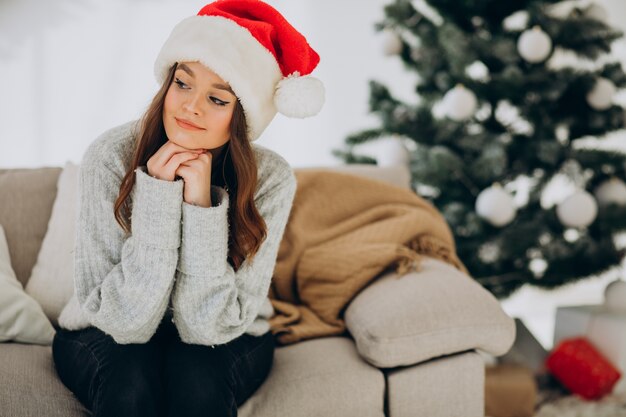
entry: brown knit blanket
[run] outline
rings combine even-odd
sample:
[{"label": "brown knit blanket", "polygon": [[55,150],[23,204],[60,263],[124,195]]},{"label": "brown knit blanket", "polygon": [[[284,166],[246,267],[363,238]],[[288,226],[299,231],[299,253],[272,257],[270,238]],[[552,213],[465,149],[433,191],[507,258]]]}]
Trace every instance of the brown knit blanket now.
[{"label": "brown knit blanket", "polygon": [[420,254],[440,259],[467,273],[465,267],[457,257],[452,233],[443,217],[435,207],[409,189],[355,175],[320,169],[295,170],[297,189],[289,219],[280,245],[269,296],[276,313],[270,320],[270,328],[278,343],[285,345],[311,338],[343,334],[345,330],[343,312],[355,295],[391,265],[396,265],[399,275],[419,267]]}]

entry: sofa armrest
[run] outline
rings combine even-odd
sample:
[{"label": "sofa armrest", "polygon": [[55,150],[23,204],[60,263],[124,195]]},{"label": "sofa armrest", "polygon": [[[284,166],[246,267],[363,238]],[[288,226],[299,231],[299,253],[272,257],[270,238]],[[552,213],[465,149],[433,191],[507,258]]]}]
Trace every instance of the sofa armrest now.
[{"label": "sofa armrest", "polygon": [[347,329],[353,338],[361,356],[372,365],[383,368],[416,364],[437,357],[475,349],[479,349],[496,356],[506,353],[511,347],[515,338],[515,323],[502,309],[497,299],[473,279],[447,263],[433,258],[424,257],[419,271],[413,271],[400,276],[393,270],[386,271],[358,294],[347,307],[344,317]]}]

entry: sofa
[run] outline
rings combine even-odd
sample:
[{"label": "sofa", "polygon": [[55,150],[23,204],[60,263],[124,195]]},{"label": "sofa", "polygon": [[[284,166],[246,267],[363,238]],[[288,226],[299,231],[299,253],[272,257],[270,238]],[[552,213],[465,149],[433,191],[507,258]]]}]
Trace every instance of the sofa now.
[{"label": "sofa", "polygon": [[[496,299],[475,281],[448,264],[432,258],[425,258],[420,269],[399,278],[392,268],[383,272],[351,301],[344,313],[347,330],[345,335],[312,339],[277,347],[272,369],[266,381],[239,409],[239,415],[246,417],[306,416],[345,417],[442,417],[447,416],[484,417],[485,354],[498,357],[509,350],[515,338],[515,323],[505,313]],[[63,166],[19,169],[0,169],[0,224],[4,229],[12,268],[21,285],[26,288],[45,236],[57,194],[57,185]],[[64,417],[91,415],[58,379],[52,359],[50,345],[7,340],[0,344],[0,417],[24,417],[29,416]],[[354,164],[327,168],[410,188],[410,175],[406,166],[384,167]]]}]

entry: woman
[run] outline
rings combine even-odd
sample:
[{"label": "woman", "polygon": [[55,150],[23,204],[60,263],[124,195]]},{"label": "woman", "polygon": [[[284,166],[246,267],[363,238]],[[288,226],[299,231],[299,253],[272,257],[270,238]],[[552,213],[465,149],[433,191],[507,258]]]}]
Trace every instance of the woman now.
[{"label": "woman", "polygon": [[279,247],[296,190],[295,175],[287,162],[278,154],[260,146],[251,146],[278,111],[292,117],[306,117],[318,113],[325,98],[320,80],[308,76],[320,59],[304,38],[276,10],[259,0],[220,0],[203,7],[197,15],[184,19],[175,27],[157,57],[154,70],[161,87],[142,119],[107,130],[88,147],[80,167],[80,202],[75,252],[75,295],[59,316],[59,329],[53,341],[53,358],[59,378],[95,416],[236,416],[238,407],[256,391],[270,372],[275,346],[267,319],[274,313],[267,295]]}]

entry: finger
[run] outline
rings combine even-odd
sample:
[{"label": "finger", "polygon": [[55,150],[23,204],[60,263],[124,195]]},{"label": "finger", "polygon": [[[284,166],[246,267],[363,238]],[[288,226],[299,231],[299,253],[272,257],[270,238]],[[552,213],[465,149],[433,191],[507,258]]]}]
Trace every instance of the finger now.
[{"label": "finger", "polygon": [[181,146],[170,141],[167,141],[164,145],[160,147],[154,155],[155,161],[158,166],[166,166],[167,164],[174,155],[181,153],[193,153],[197,154],[201,152],[198,150],[190,150]]},{"label": "finger", "polygon": [[180,164],[176,169],[175,174],[177,176],[183,177],[186,181],[194,175],[194,169],[184,164]]},{"label": "finger", "polygon": [[174,155],[175,148],[174,144],[168,140],[165,144],[158,148],[152,157],[154,160],[155,165],[161,167],[165,165],[169,159]]},{"label": "finger", "polygon": [[198,159],[205,162],[212,162],[212,154],[208,153],[210,152],[207,152],[199,154],[199,158]]},{"label": "finger", "polygon": [[179,177],[182,178],[183,180],[187,180],[187,178],[185,172],[182,172],[187,168],[182,165],[180,165],[176,170],[174,174],[176,179],[177,178]]},{"label": "finger", "polygon": [[202,158],[202,156],[198,156],[198,157],[191,160],[185,161],[184,164],[193,168],[200,173],[204,173],[208,175],[212,169],[212,165],[210,161],[206,158]]},{"label": "finger", "polygon": [[198,155],[200,154],[193,152],[180,152],[182,153],[177,153],[173,154],[171,158],[166,163],[166,165],[170,163],[170,161],[172,161],[180,163],[185,161],[186,160],[194,159],[200,156]]},{"label": "finger", "polygon": [[167,172],[175,172],[176,168],[182,163],[192,160],[197,159],[198,155],[194,153],[187,152],[185,153],[178,153],[171,157],[171,159],[165,164],[164,169]]},{"label": "finger", "polygon": [[199,161],[196,157],[196,159],[189,160],[181,163],[179,166],[184,166],[190,168],[195,172],[199,173],[206,172],[206,163]]},{"label": "finger", "polygon": [[211,171],[206,163],[198,160],[198,159],[191,160],[180,163],[179,168],[184,166],[185,170],[184,172],[187,180],[192,179],[198,179],[203,178],[210,175]]},{"label": "finger", "polygon": [[207,166],[211,166],[211,158],[208,156],[204,154],[199,154],[195,155],[197,156],[196,158],[192,158],[185,161],[183,162],[188,162],[192,164],[193,165],[201,166],[203,165]]},{"label": "finger", "polygon": [[185,163],[183,163],[176,168],[175,173],[176,175],[180,175],[182,171],[183,172],[187,171],[190,167]]}]

